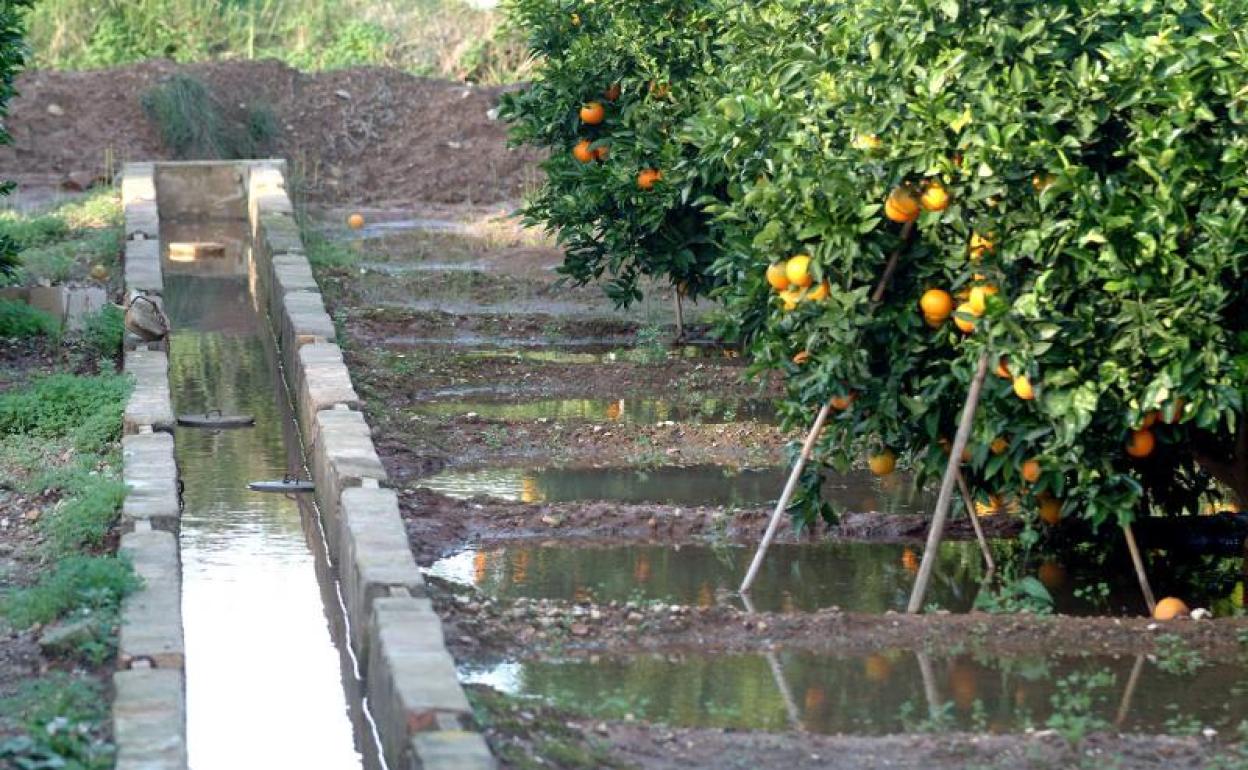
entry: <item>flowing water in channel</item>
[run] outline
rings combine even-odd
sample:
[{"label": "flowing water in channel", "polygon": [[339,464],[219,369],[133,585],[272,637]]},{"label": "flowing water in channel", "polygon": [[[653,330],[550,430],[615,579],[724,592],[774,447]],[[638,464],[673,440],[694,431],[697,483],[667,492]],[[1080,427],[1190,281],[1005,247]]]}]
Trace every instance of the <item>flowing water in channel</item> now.
[{"label": "flowing water in channel", "polygon": [[[227,243],[227,255],[189,263],[165,260],[166,301],[173,328],[170,344],[170,377],[175,413],[202,413],[209,409],[256,416],[255,428],[219,431],[177,428],[176,449],[181,478],[185,485],[181,538],[190,766],[194,770],[233,770],[258,767],[345,770],[364,767],[358,701],[348,697],[340,649],[335,645],[325,600],[336,601],[327,585],[315,523],[295,499],[247,490],[249,480],[282,478],[292,467],[289,447],[298,447],[286,394],[275,368],[272,337],[249,292],[246,224],[230,222],[211,227],[212,240]],[[163,223],[166,241],[195,240],[198,228]]]}]

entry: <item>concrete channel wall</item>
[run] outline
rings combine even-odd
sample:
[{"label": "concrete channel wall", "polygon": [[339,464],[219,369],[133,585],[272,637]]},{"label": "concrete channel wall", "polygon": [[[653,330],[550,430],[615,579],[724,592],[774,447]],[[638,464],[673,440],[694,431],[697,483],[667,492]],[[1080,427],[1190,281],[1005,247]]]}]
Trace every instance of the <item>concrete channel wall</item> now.
[{"label": "concrete channel wall", "polygon": [[387,478],[337,342],[334,324],[326,310],[306,256],[286,184],[284,164],[276,162],[245,163],[247,204],[253,239],[253,284],[266,298],[315,487],[331,557],[341,581],[350,632],[348,641],[361,667],[370,709],[376,722],[387,764],[393,770],[485,770],[497,766],[481,736],[471,731],[471,710],[443,640],[442,625],[432,606],[410,548],[394,490],[386,488]]},{"label": "concrete channel wall", "polygon": [[[186,734],[185,661],[181,607],[181,568],[178,537],[180,517],[177,469],[172,431],[174,425],[165,344],[144,342],[127,335],[123,367],[135,386],[124,411],[123,478],[127,488],[121,519],[121,553],[130,559],[143,582],[143,588],[123,601],[117,670],[114,674],[113,721],[118,770],[184,770],[187,766]],[[163,286],[154,163],[128,164],[123,171],[122,194],[125,222],[124,274],[126,293],[141,292],[160,304]]]}]

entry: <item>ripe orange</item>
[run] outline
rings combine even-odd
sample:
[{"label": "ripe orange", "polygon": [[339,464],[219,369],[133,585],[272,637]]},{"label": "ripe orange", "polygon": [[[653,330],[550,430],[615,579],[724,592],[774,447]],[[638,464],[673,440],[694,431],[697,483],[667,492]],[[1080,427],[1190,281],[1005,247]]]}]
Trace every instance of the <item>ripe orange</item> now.
[{"label": "ripe orange", "polygon": [[902,187],[897,187],[889,195],[885,204],[885,215],[889,220],[900,223],[906,223],[916,220],[920,212],[920,204],[909,189]]},{"label": "ripe orange", "polygon": [[921,197],[920,201],[923,208],[931,212],[938,212],[943,211],[949,206],[949,196],[947,191],[939,181],[933,180],[928,184]]},{"label": "ripe orange", "polygon": [[1040,497],[1038,509],[1039,517],[1042,521],[1051,526],[1055,526],[1060,522],[1062,513],[1062,502],[1046,493]]},{"label": "ripe orange", "polygon": [[652,189],[658,181],[662,180],[662,175],[661,171],[654,169],[643,169],[638,175],[637,180],[637,184],[640,189],[647,191]]},{"label": "ripe orange", "polygon": [[1180,599],[1173,597],[1166,597],[1156,603],[1153,613],[1154,620],[1168,621],[1178,617],[1183,617],[1189,615],[1189,610],[1186,604]]},{"label": "ripe orange", "polygon": [[998,289],[994,286],[988,285],[976,286],[971,289],[968,301],[972,313],[976,316],[982,316],[986,310],[987,297],[998,293]]},{"label": "ripe orange", "polygon": [[783,291],[779,294],[783,304],[783,309],[787,312],[795,310],[804,297],[804,292],[800,289],[795,287],[791,287]]},{"label": "ripe orange", "polygon": [[953,299],[947,291],[940,289],[928,289],[922,296],[920,300],[920,307],[925,317],[939,321],[946,320],[953,311]]},{"label": "ripe orange", "polygon": [[1009,441],[1003,437],[995,437],[990,445],[990,451],[995,455],[999,455],[1003,454],[1009,449]]},{"label": "ripe orange", "polygon": [[617,100],[621,94],[621,87],[619,83],[612,83],[604,92],[604,97],[609,101],[613,102]]},{"label": "ripe orange", "polygon": [[609,145],[603,144],[594,149],[594,156],[597,160],[602,161],[606,160],[609,155]]},{"label": "ripe orange", "polygon": [[970,240],[969,253],[972,261],[979,261],[985,252],[991,252],[994,248],[995,244],[987,238],[982,236],[977,233],[973,233]]},{"label": "ripe orange", "polygon": [[801,351],[793,356],[792,359],[793,363],[800,365],[806,362],[810,357],[810,353],[807,351]]},{"label": "ripe orange", "polygon": [[1134,458],[1146,458],[1153,452],[1156,443],[1155,438],[1151,431],[1147,429],[1140,429],[1132,432],[1127,442],[1126,447],[1127,454]]},{"label": "ripe orange", "polygon": [[956,309],[956,313],[954,316],[955,323],[962,332],[968,334],[974,331],[975,325],[974,321],[963,316],[974,315],[971,309],[968,301],[959,305]]},{"label": "ripe orange", "polygon": [[578,13],[571,13],[570,18],[571,25],[575,27],[579,27],[581,23],[581,19]]},{"label": "ripe orange", "polygon": [[944,318],[935,317],[924,314],[925,323],[930,327],[934,329],[938,329],[942,327],[946,319]]},{"label": "ripe orange", "polygon": [[1024,461],[1021,467],[1021,477],[1028,483],[1035,483],[1040,478],[1042,470],[1041,463],[1035,458]]},{"label": "ripe orange", "polygon": [[587,139],[583,139],[574,146],[572,153],[573,157],[581,163],[588,163],[595,159],[595,153],[591,146],[591,142]]},{"label": "ripe orange", "polygon": [[783,291],[789,288],[789,281],[786,275],[785,267],[783,263],[774,263],[767,268],[766,273],[766,278],[769,284],[774,290]]},{"label": "ripe orange", "polygon": [[788,280],[791,285],[804,288],[810,286],[813,281],[812,277],[809,272],[811,258],[806,255],[800,254],[792,257],[785,263],[785,273]]},{"label": "ripe orange", "polygon": [[809,293],[807,299],[814,301],[822,301],[828,297],[830,290],[829,282],[825,280],[812,290]]},{"label": "ripe orange", "polygon": [[868,458],[868,463],[870,470],[874,475],[882,477],[890,474],[895,470],[896,460],[895,455],[889,449],[884,449],[879,453]]},{"label": "ripe orange", "polygon": [[998,361],[995,371],[996,376],[1005,379],[1012,379],[1012,376],[1009,370],[1007,361],[1005,357],[1001,357]]},{"label": "ripe orange", "polygon": [[579,116],[583,123],[590,125],[597,125],[602,123],[605,117],[605,109],[601,103],[596,101],[592,101],[583,105],[580,110]]},{"label": "ripe orange", "polygon": [[353,213],[348,217],[347,222],[349,228],[353,230],[359,230],[364,226],[365,222],[364,216],[358,213]]},{"label": "ripe orange", "polygon": [[1015,394],[1021,399],[1027,401],[1033,400],[1035,395],[1032,385],[1026,376],[1021,375],[1014,378],[1013,383],[1013,389]]},{"label": "ripe orange", "polygon": [[831,397],[829,401],[832,408],[837,411],[846,411],[853,403],[857,397],[855,393],[851,392],[843,396],[839,395]]}]

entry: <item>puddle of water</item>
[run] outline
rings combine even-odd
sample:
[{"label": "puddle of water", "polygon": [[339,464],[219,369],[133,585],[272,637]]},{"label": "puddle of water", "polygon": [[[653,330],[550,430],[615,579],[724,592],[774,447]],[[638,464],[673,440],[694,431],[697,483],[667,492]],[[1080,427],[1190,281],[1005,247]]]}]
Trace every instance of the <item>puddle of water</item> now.
[{"label": "puddle of water", "polygon": [[1189,675],[1176,675],[1141,657],[1022,657],[960,656],[936,659],[923,653],[888,651],[864,656],[834,656],[805,652],[705,656],[701,654],[513,662],[498,665],[461,667],[461,679],[516,695],[537,697],[595,718],[620,719],[630,714],[642,720],[676,726],[776,730],[799,728],[823,734],[881,734],[934,730],[1011,732],[1044,727],[1057,712],[1071,713],[1072,694],[1089,693],[1091,715],[1102,729],[1163,733],[1210,726],[1222,732],[1236,728],[1248,703],[1248,673],[1240,665],[1210,664]]},{"label": "puddle of water", "polygon": [[[170,342],[170,379],[176,412],[203,412],[210,408],[256,416],[255,428],[217,432],[178,427],[175,448],[185,490],[181,540],[190,764],[197,770],[249,767],[361,768],[362,760],[344,686],[340,654],[331,635],[315,561],[298,503],[283,496],[248,491],[249,480],[281,478],[290,466],[283,432],[290,427],[289,407],[272,363],[271,336],[251,305],[242,222],[216,225],[218,242],[224,229],[229,253],[211,265],[165,261],[166,305],[174,329]],[[184,233],[173,223],[162,223],[167,242],[195,239],[195,227]]]},{"label": "puddle of water", "polygon": [[[583,548],[523,544],[465,550],[435,562],[428,571],[430,575],[475,588],[498,599],[541,598],[577,601],[592,597],[597,602],[647,600],[706,607],[723,604],[741,607],[736,591],[755,551],[743,546],[669,546],[653,545]],[[919,562],[920,548],[891,544],[824,542],[817,544],[773,544],[752,589],[750,598],[756,610],[767,612],[811,611],[836,606],[848,611],[878,613],[905,608]],[[974,542],[947,542],[942,545],[927,600],[942,608],[962,612],[970,609],[984,575],[981,556]]]},{"label": "puddle of water", "polygon": [[[629,503],[650,503],[696,506],[760,506],[776,502],[788,472],[780,469],[737,469],[706,465],[685,467],[663,466],[651,469],[609,468],[538,469],[502,468],[471,470],[450,470],[419,480],[419,485],[454,498],[465,499],[480,495],[506,500],[532,503],[601,500]],[[825,484],[824,499],[840,510],[859,512],[920,513],[930,505],[930,495],[915,489],[907,478],[899,474],[879,479],[864,472],[831,477]]]},{"label": "puddle of water", "polygon": [[775,423],[778,419],[772,402],[764,400],[742,400],[706,399],[693,403],[678,403],[662,399],[552,399],[522,402],[463,401],[425,402],[412,410],[415,414],[438,417],[452,417],[473,414],[491,420],[518,421],[543,419],[561,421],[566,420],[652,424],[665,421],[699,424],[723,424],[741,422]]},{"label": "puddle of water", "polygon": [[387,276],[401,276],[431,272],[470,272],[479,271],[489,268],[484,263],[468,262],[438,262],[394,263],[366,261],[358,263],[361,274],[375,273]]},{"label": "puddle of water", "polygon": [[[642,545],[561,547],[545,544],[515,543],[491,547],[469,548],[440,559],[427,570],[431,575],[509,602],[519,598],[601,602],[643,600],[708,607],[722,604],[743,607],[736,591],[754,554],[753,547],[738,545]],[[836,607],[852,612],[875,613],[905,609],[923,550],[919,545],[826,540],[812,543],[776,543],[770,548],[750,595],[754,610],[765,612],[800,612]],[[1124,555],[1121,563],[1093,564],[1069,571],[1053,562],[1032,562],[1022,574],[1036,574],[1054,599],[1054,610],[1066,615],[1147,615],[1131,566]],[[1243,590],[1239,557],[1202,557],[1194,565],[1189,556],[1181,568],[1154,554],[1151,578],[1158,594],[1181,596],[1192,606],[1210,607],[1218,617],[1243,614]],[[927,598],[927,604],[956,613],[970,610],[986,576],[978,546],[972,541],[942,542]],[[1006,541],[992,542],[997,564],[1009,563],[1016,544]],[[1104,597],[1096,598],[1087,589],[1104,584]]]}]

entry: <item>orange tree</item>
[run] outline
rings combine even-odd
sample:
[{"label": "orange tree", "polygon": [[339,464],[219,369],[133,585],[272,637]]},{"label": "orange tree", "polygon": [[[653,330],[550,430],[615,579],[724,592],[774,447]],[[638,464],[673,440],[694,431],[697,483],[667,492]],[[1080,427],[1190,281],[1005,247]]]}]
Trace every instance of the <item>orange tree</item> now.
[{"label": "orange tree", "polygon": [[[895,455],[927,477],[941,472],[976,361],[985,353],[992,364],[963,472],[982,495],[1017,501],[1049,522],[1075,514],[1092,523],[1125,522],[1151,507],[1195,511],[1202,497],[1226,488],[1248,503],[1248,435],[1242,423],[1248,339],[1243,270],[1248,262],[1245,214],[1248,203],[1248,3],[1187,0],[857,0],[851,3],[771,2],[740,11],[727,29],[717,94],[686,127],[704,173],[723,176],[727,194],[707,205],[722,230],[723,254],[713,268],[759,366],[787,374],[789,411],[807,419],[830,397],[838,407],[818,451],[825,462],[842,468],[869,454],[873,469],[889,473]],[[794,290],[777,270],[791,254],[808,256],[811,288]],[[880,303],[871,297],[893,252],[901,257]],[[806,495],[805,514],[817,511],[817,494]]]},{"label": "orange tree", "polygon": [[567,256],[560,271],[578,285],[602,279],[607,294],[621,306],[641,298],[640,282],[644,275],[666,280],[692,298],[706,293],[715,283],[709,268],[716,255],[706,214],[692,203],[708,189],[698,176],[677,171],[697,150],[676,140],[677,127],[700,106],[715,42],[720,36],[721,3],[708,0],[578,0],[512,0],[508,5],[509,19],[527,33],[531,52],[541,62],[532,84],[503,98],[501,116],[512,123],[514,140],[548,149],[545,184],[526,202],[523,212],[529,224],[539,223],[555,233]]}]

